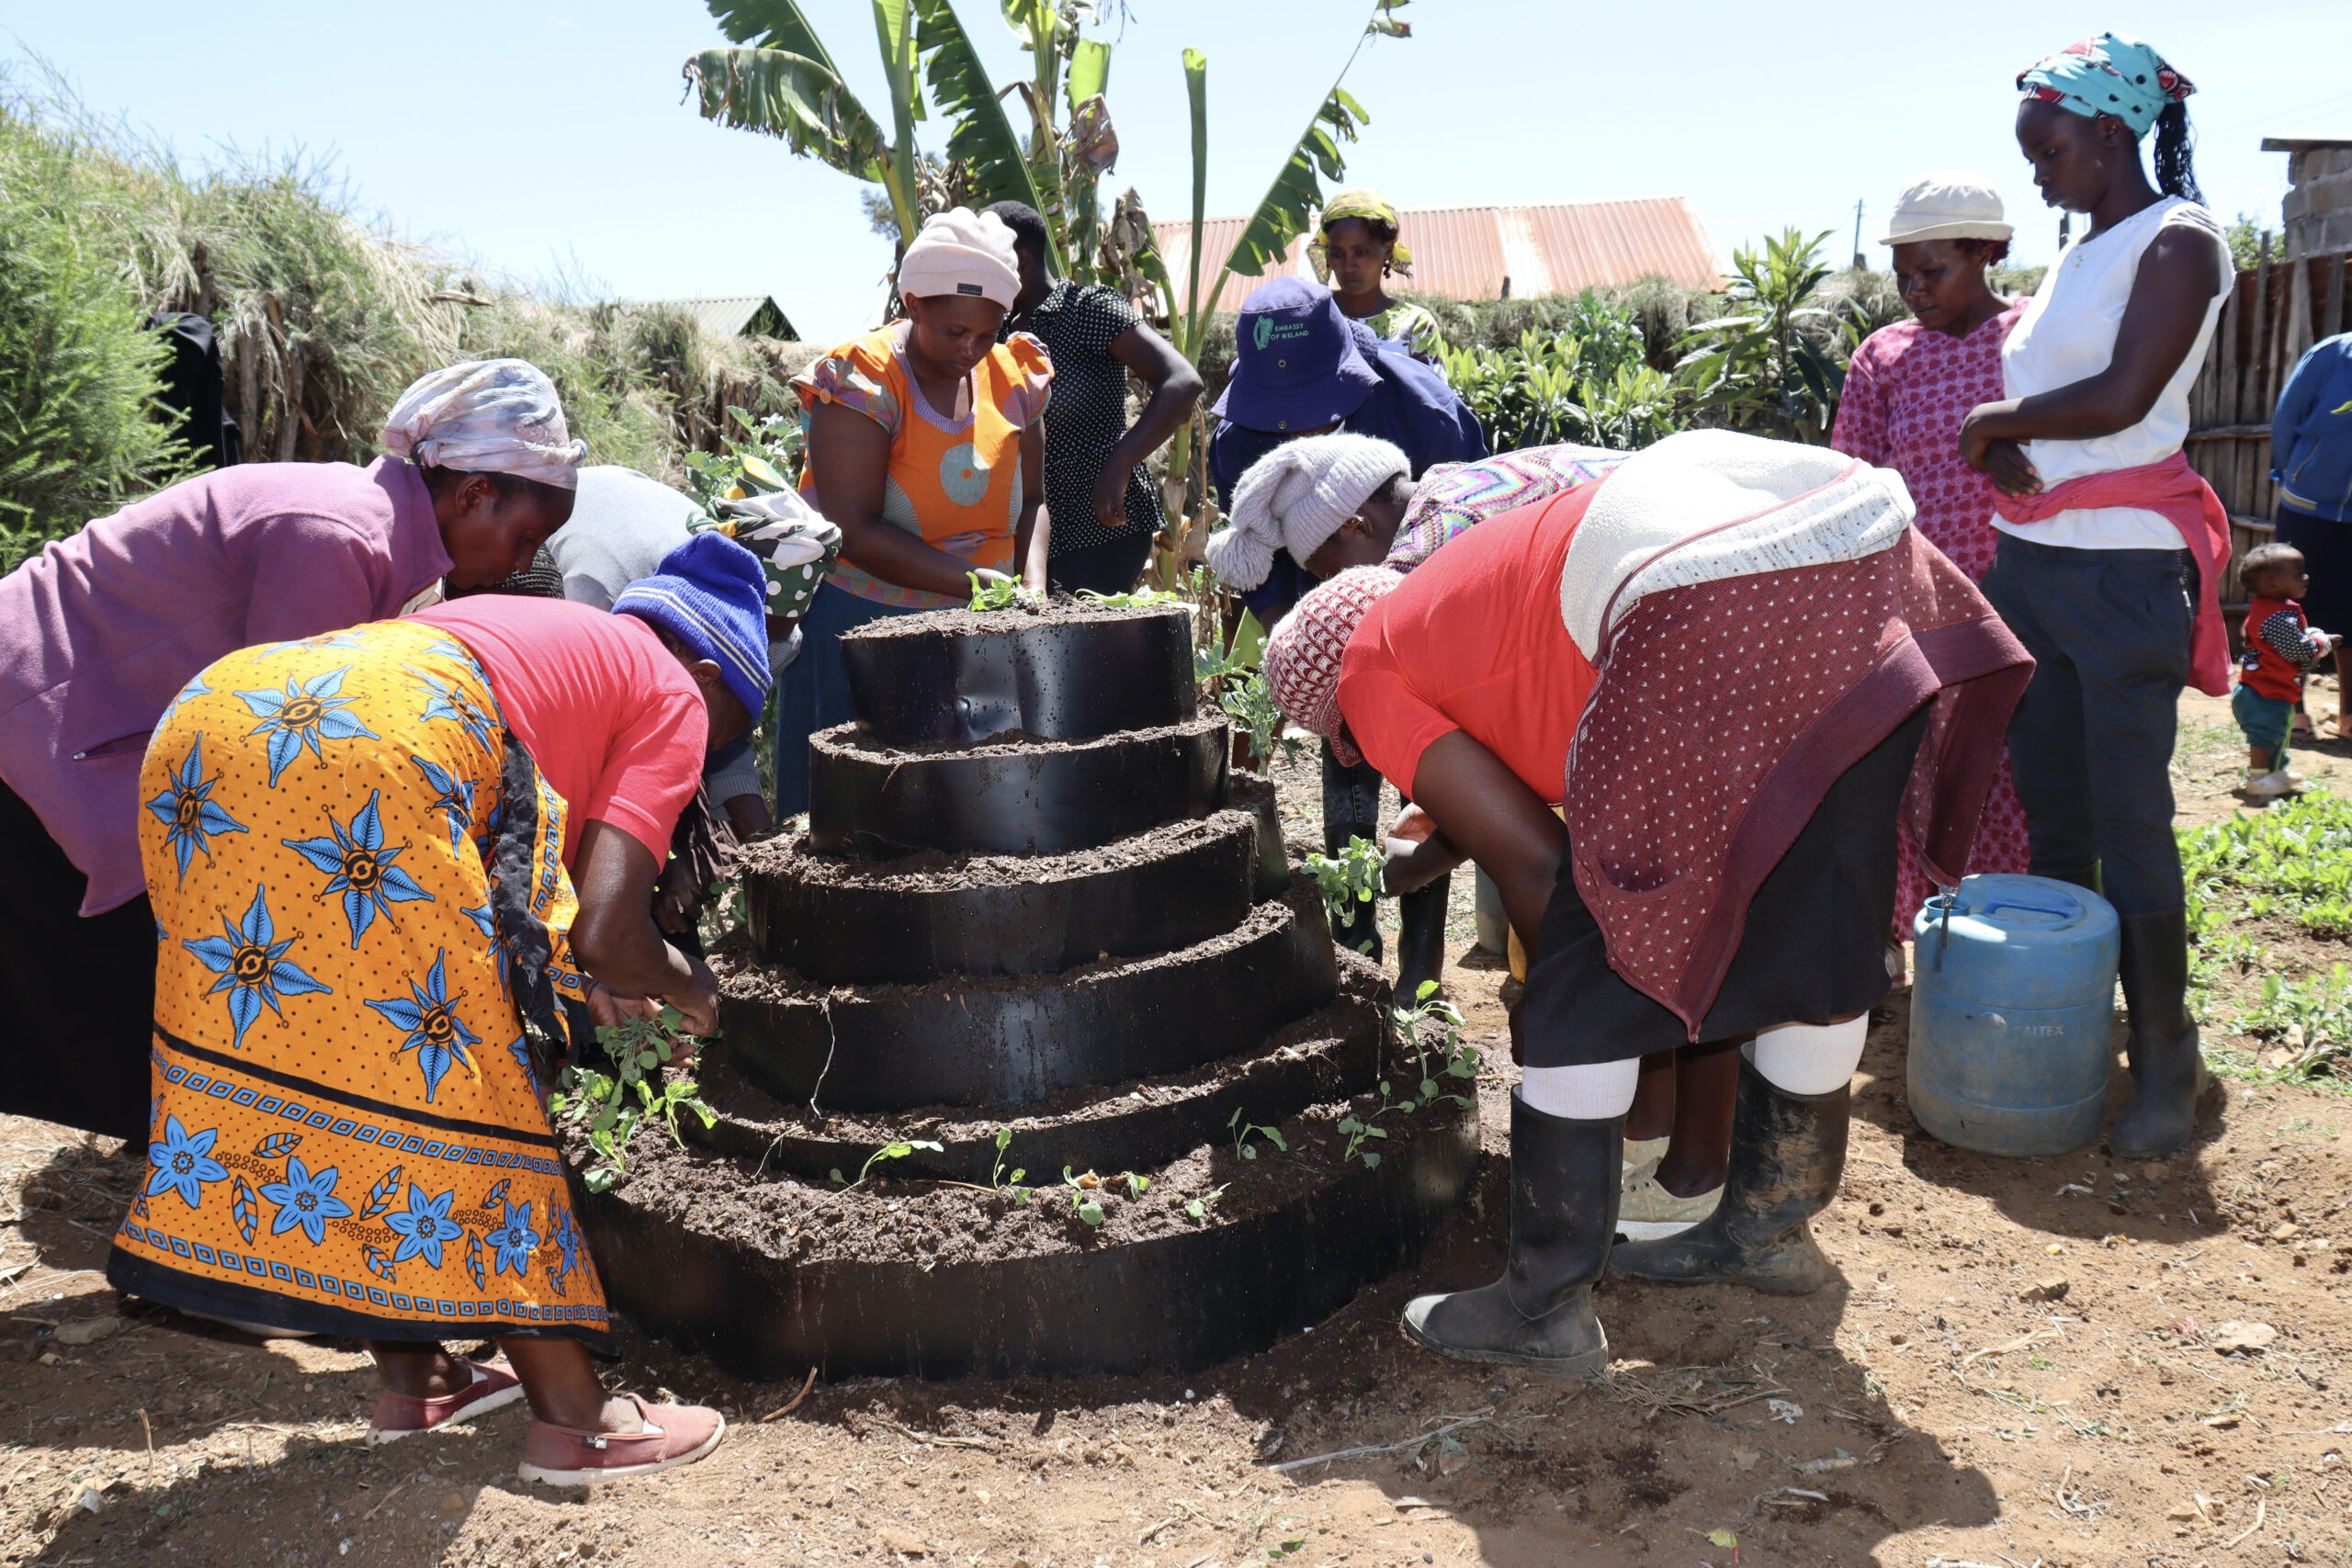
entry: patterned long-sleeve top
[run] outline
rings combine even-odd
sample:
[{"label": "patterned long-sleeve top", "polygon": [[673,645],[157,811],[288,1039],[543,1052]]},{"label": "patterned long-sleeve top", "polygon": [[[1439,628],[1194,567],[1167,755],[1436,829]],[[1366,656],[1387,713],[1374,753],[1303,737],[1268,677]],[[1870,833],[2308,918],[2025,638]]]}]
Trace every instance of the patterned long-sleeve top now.
[{"label": "patterned long-sleeve top", "polygon": [[2301,607],[2297,602],[2256,595],[2250,597],[2244,651],[2240,660],[2240,682],[2263,696],[2291,703],[2299,697],[2305,668],[2328,652],[2329,643],[2323,635],[2309,628]]}]

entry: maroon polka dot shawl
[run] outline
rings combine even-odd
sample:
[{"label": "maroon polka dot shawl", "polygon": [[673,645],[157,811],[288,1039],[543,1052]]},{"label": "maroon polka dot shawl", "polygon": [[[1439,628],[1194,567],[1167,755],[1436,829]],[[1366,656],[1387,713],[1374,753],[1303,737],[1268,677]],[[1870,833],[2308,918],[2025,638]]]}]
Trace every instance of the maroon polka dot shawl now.
[{"label": "maroon polka dot shawl", "polygon": [[1743,935],[1749,901],[1839,775],[1930,700],[1935,706],[1910,779],[1903,812],[1928,875],[1941,885],[1957,882],[2002,754],[2007,723],[2031,673],[2032,660],[1963,573],[1912,528],[1891,547],[1859,559],[1734,577],[1646,594],[1615,628],[1600,660],[1600,676],[1569,755],[1565,806],[1577,888],[1600,926],[1612,968],[1696,1030],[1712,1005]]}]

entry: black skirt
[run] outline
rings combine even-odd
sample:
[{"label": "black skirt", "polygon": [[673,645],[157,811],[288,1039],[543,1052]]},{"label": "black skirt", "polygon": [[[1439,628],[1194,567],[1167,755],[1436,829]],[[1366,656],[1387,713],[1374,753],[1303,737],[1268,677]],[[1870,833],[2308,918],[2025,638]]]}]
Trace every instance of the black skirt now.
[{"label": "black skirt", "polygon": [[32,808],[0,781],[0,1111],[142,1143],[147,1136],[157,927],[145,895],[93,918],[77,914],[88,881],[50,835]]},{"label": "black skirt", "polygon": [[[1696,1038],[1701,1043],[1734,1038],[1788,1022],[1816,1022],[1865,1011],[1882,999],[1892,984],[1883,955],[1895,897],[1896,818],[1928,715],[1925,705],[1840,775],[1751,900],[1739,946]],[[1601,931],[1576,887],[1571,857],[1566,854],[1546,909],[1536,960],[1529,975],[1522,1019],[1527,1068],[1582,1066],[1634,1057],[1693,1043],[1680,1017],[1629,984],[1608,964]]]}]

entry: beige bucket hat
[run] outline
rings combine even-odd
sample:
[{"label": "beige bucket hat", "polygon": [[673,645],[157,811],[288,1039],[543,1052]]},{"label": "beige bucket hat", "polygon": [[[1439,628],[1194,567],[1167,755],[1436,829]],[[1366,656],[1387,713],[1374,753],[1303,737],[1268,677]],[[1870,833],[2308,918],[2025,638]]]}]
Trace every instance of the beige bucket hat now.
[{"label": "beige bucket hat", "polygon": [[1889,245],[1951,239],[2008,240],[2014,228],[2005,220],[2002,200],[1988,182],[1968,174],[1939,174],[1922,177],[1906,187],[1898,199],[1888,232],[1879,243]]}]

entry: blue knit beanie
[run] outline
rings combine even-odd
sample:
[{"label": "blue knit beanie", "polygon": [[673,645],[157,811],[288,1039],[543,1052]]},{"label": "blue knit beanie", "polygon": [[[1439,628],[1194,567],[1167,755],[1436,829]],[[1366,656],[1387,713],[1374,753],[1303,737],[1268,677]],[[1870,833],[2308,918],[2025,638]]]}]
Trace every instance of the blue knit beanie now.
[{"label": "blue knit beanie", "polygon": [[721,534],[700,532],[662,557],[655,575],[630,583],[613,602],[613,613],[634,615],[672,634],[697,657],[716,662],[727,685],[755,716],[763,710],[772,682],[768,662],[763,568],[753,553]]}]

